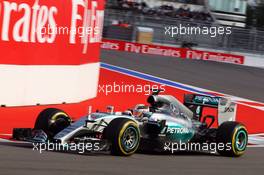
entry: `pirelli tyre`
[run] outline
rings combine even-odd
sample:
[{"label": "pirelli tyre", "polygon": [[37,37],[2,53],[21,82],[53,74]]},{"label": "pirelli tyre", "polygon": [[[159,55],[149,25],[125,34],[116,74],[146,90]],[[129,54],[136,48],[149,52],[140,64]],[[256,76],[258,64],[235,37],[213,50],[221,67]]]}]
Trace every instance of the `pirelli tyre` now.
[{"label": "pirelli tyre", "polygon": [[140,141],[140,133],[138,125],[136,122],[130,119],[124,118],[117,118],[110,122],[106,129],[105,130],[104,134],[106,138],[110,141],[111,145],[111,151],[112,155],[123,156],[129,156],[136,152],[138,148]]},{"label": "pirelli tyre", "polygon": [[63,111],[59,109],[52,108],[48,108],[40,113],[36,120],[34,130],[43,130],[47,135],[49,139],[53,138],[55,135],[70,125],[72,121],[70,117]]},{"label": "pirelli tyre", "polygon": [[245,151],[248,143],[248,133],[244,125],[241,124],[237,122],[227,121],[229,122],[226,122],[222,123],[218,129],[217,136],[217,142],[218,144],[223,143],[226,145],[230,145],[228,146],[226,146],[225,149],[218,150],[218,153],[223,156],[234,157],[238,157],[244,154]]}]

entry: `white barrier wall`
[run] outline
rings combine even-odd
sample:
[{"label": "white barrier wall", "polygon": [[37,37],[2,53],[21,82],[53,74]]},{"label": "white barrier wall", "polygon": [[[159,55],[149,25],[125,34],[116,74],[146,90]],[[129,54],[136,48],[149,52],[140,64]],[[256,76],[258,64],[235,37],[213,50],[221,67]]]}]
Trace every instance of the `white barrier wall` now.
[{"label": "white barrier wall", "polygon": [[244,65],[249,66],[255,67],[264,68],[264,55],[246,55],[245,60],[245,61]]}]

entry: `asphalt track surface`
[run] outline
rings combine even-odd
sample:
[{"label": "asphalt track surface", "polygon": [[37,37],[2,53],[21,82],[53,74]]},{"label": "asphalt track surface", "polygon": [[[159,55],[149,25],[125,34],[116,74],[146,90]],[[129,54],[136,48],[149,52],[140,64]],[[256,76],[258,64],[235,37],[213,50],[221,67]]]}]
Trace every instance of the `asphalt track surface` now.
[{"label": "asphalt track surface", "polygon": [[[18,146],[11,146],[4,143],[0,143],[0,175],[24,175],[60,174],[67,175],[87,174],[92,175],[102,174],[105,175],[156,175],[160,174],[169,175],[193,175],[222,175],[227,174],[242,175],[263,174],[264,170],[264,165],[263,161],[264,155],[264,148],[249,148],[244,156],[237,158],[230,158],[206,154],[193,154],[159,155],[137,154],[130,157],[116,157],[112,156],[107,153],[99,153],[83,155],[69,153],[49,152],[40,153],[29,148]],[[176,81],[238,96],[252,99],[264,102],[263,95],[264,89],[263,70],[232,65],[211,62],[193,61],[184,60],[162,57],[130,54],[122,52],[102,51],[102,61],[111,64],[124,67]]]},{"label": "asphalt track surface", "polygon": [[186,84],[223,93],[245,98],[261,102],[264,102],[264,69],[243,66],[209,61],[190,60],[186,60],[169,57],[164,57],[152,55],[140,54],[103,50],[101,53],[101,61],[107,63],[145,73],[167,79]]},{"label": "asphalt track surface", "polygon": [[39,175],[46,174],[81,175],[85,174],[94,175],[100,174],[105,175],[175,175],[227,175],[225,174],[242,175],[263,174],[264,170],[263,161],[264,153],[264,149],[260,148],[249,148],[244,156],[239,158],[234,158],[222,157],[214,155],[200,154],[156,155],[136,154],[130,157],[118,157],[112,156],[106,153],[100,153],[82,155],[57,152],[44,152],[41,154],[37,151],[33,151],[32,148],[19,147],[15,146],[0,145],[0,175]]}]

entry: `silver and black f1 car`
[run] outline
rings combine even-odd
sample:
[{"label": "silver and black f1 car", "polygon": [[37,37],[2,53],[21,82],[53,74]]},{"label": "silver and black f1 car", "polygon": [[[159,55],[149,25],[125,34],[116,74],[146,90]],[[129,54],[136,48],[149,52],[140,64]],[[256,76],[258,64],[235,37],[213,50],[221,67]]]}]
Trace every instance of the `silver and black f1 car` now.
[{"label": "silver and black f1 car", "polygon": [[[13,139],[34,142],[40,142],[44,143],[48,141],[64,144],[75,143],[87,143],[96,142],[100,143],[100,150],[110,150],[113,155],[129,156],[139,150],[164,151],[164,144],[169,142],[174,143],[214,143],[223,145],[222,149],[217,148],[217,152],[221,155],[234,157],[241,156],[244,152],[247,146],[248,140],[248,134],[245,126],[235,121],[236,111],[236,104],[227,98],[219,97],[215,97],[193,94],[185,95],[183,104],[174,97],[170,95],[161,95],[159,90],[148,97],[147,101],[150,106],[141,105],[137,105],[134,109],[123,112],[114,112],[112,107],[108,107],[108,112],[100,112],[92,113],[79,119],[78,121],[72,122],[69,116],[61,110],[55,109],[47,109],[40,114],[36,121],[34,129],[26,129],[18,128],[13,130]],[[216,120],[214,116],[202,116],[204,107],[218,108],[218,128],[212,128],[212,125]]]}]

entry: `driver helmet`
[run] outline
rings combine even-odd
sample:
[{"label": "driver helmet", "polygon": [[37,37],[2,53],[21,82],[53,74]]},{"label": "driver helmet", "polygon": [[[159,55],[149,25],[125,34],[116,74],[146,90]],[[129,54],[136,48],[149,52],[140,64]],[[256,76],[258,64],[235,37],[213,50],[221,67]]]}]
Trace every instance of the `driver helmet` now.
[{"label": "driver helmet", "polygon": [[143,114],[147,112],[149,112],[149,106],[147,106],[143,104],[139,104],[137,105],[136,105],[133,111],[133,115],[138,118],[140,118],[144,117]]}]

